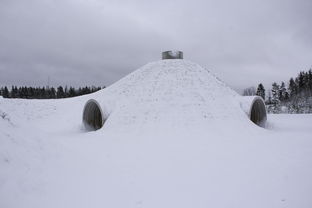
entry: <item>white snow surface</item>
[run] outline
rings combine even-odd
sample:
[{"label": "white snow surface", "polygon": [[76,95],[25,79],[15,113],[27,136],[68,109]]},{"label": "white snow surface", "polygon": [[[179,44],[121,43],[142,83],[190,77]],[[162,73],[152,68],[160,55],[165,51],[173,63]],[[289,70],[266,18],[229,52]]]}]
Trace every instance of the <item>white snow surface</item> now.
[{"label": "white snow surface", "polygon": [[144,66],[127,76],[108,88],[91,96],[99,102],[103,109],[109,116],[102,131],[114,130],[141,131],[144,129],[153,129],[158,128],[162,129],[167,128],[167,130],[186,128],[191,124],[193,131],[195,126],[197,127],[203,125],[207,128],[207,123],[226,122],[232,122],[244,125],[249,125],[250,123],[244,112],[241,108],[239,95],[214,76],[206,69],[192,62],[185,60],[173,59],[175,60],[163,60],[150,63]]},{"label": "white snow surface", "polygon": [[[312,207],[312,127],[312,115],[269,115],[267,128],[263,129],[252,123],[240,107],[239,96],[205,69],[191,62],[183,60],[165,60],[148,64],[111,86],[94,94],[69,99],[47,100],[0,99],[0,208],[85,207],[134,207],[163,208],[218,207],[275,207],[295,207],[308,208]],[[84,105],[91,98],[98,100],[110,116],[101,130],[89,132],[84,131],[82,123],[82,112]]]}]

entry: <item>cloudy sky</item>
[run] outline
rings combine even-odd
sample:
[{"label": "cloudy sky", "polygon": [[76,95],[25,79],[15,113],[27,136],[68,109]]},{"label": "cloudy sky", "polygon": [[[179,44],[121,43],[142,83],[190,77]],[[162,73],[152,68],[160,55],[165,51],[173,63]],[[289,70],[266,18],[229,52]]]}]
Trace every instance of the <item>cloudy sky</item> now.
[{"label": "cloudy sky", "polygon": [[251,86],[255,86],[262,81],[268,89],[273,81],[287,81],[290,76],[295,76],[301,70],[308,70],[312,65],[312,0],[241,0],[231,1],[219,0],[215,1],[205,0],[153,1],[133,0],[129,1],[105,0],[0,0],[0,86],[7,85],[16,85],[39,86],[47,85],[49,77],[51,85],[68,85],[79,86],[86,85],[107,86],[148,62],[160,59],[160,53],[165,50],[183,50],[185,59],[194,61],[207,68],[236,90]]}]

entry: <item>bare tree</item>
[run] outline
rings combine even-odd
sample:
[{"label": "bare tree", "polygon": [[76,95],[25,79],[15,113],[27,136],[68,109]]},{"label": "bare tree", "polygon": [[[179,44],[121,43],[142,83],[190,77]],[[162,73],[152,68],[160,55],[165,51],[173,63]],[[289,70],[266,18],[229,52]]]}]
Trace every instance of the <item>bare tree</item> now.
[{"label": "bare tree", "polygon": [[249,87],[245,89],[244,88],[243,95],[244,96],[252,96],[256,95],[256,88],[252,86],[253,87]]}]

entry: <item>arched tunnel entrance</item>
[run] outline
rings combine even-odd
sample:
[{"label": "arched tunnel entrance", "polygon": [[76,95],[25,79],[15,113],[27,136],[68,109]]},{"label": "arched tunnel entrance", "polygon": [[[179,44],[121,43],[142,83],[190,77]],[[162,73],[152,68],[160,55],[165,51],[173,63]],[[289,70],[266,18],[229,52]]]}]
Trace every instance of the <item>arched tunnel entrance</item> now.
[{"label": "arched tunnel entrance", "polygon": [[265,124],[267,119],[266,110],[264,102],[261,98],[255,98],[254,102],[252,104],[250,111],[250,120],[254,123],[258,125],[258,126],[265,127]]},{"label": "arched tunnel entrance", "polygon": [[103,114],[100,106],[96,100],[90,99],[85,105],[83,112],[83,123],[86,129],[90,131],[94,131],[100,129],[103,125],[106,119],[106,118],[103,117]]}]

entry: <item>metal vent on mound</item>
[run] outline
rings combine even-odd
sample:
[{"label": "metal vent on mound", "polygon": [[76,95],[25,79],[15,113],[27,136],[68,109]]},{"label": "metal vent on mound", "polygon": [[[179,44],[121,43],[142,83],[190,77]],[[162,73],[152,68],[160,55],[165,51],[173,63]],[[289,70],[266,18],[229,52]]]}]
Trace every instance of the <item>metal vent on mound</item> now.
[{"label": "metal vent on mound", "polygon": [[162,57],[163,61],[165,59],[183,59],[183,52],[181,51],[164,51],[166,52],[162,52]]}]

